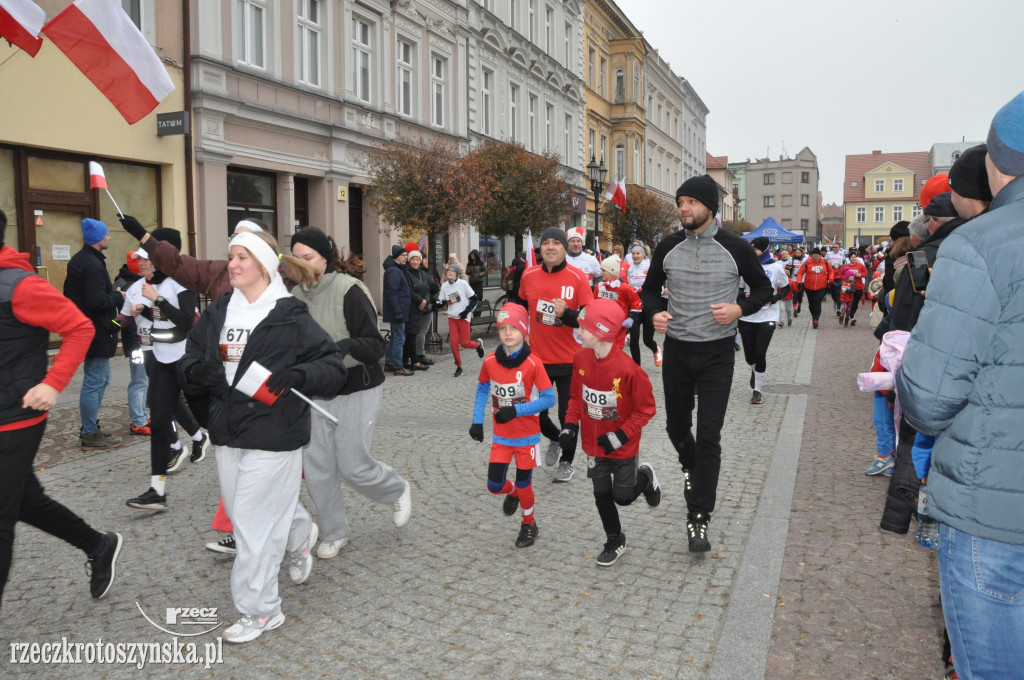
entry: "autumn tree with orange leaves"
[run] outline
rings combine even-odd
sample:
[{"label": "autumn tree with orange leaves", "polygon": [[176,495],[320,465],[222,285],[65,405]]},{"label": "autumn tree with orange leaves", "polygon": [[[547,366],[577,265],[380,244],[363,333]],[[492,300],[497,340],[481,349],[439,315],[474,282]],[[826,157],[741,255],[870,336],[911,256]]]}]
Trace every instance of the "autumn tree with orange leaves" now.
[{"label": "autumn tree with orange leaves", "polygon": [[628,185],[626,195],[626,210],[624,214],[620,208],[609,201],[605,203],[602,213],[603,230],[611,233],[612,244],[622,245],[628,254],[631,242],[637,240],[652,246],[664,236],[677,228],[679,219],[677,210],[670,201],[636,185]]}]

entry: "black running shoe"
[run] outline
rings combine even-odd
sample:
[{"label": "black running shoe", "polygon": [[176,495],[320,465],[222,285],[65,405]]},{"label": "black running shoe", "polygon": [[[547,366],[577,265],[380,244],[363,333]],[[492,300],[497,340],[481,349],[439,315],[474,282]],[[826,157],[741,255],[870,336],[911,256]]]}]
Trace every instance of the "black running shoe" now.
[{"label": "black running shoe", "polygon": [[708,514],[694,513],[690,513],[687,519],[687,531],[688,535],[689,551],[694,552],[706,552],[710,550],[710,543],[707,537],[708,526],[710,518]]},{"label": "black running shoe", "polygon": [[751,403],[756,405],[762,403],[762,394],[760,391],[754,390],[751,399]]},{"label": "black running shoe", "polygon": [[503,503],[502,511],[507,516],[514,515],[519,507],[520,502],[518,496],[507,495]]},{"label": "black running shoe", "polygon": [[660,485],[652,466],[648,464],[641,464],[638,469],[648,477],[649,483],[643,494],[647,503],[651,507],[655,507],[659,505],[661,501],[661,492]]},{"label": "black running shoe", "polygon": [[539,533],[539,530],[535,522],[529,524],[523,523],[518,536],[515,542],[515,546],[518,548],[528,547],[533,545]]},{"label": "black running shoe", "polygon": [[460,377],[463,373],[463,369],[460,365],[459,367],[457,367],[454,373],[454,377]]},{"label": "black running shoe", "polygon": [[192,441],[192,451],[189,459],[191,463],[196,463],[201,461],[205,458],[210,442],[208,435],[203,432],[201,441]]},{"label": "black running shoe", "polygon": [[163,511],[167,509],[167,496],[158,494],[151,486],[145,493],[135,498],[130,499],[125,503],[129,507],[137,509]]},{"label": "black running shoe", "polygon": [[483,359],[485,356],[485,350],[483,340],[478,338],[477,343],[476,351],[479,358]]},{"label": "black running shoe", "polygon": [[620,532],[617,537],[606,542],[603,550],[597,557],[597,562],[598,566],[607,567],[612,566],[617,560],[626,550],[626,539],[624,533]]},{"label": "black running shoe", "polygon": [[123,542],[122,536],[115,532],[108,532],[101,535],[100,553],[94,557],[88,557],[86,565],[90,578],[90,588],[91,596],[95,599],[100,599],[107,594],[114,581],[116,569],[116,564]]}]

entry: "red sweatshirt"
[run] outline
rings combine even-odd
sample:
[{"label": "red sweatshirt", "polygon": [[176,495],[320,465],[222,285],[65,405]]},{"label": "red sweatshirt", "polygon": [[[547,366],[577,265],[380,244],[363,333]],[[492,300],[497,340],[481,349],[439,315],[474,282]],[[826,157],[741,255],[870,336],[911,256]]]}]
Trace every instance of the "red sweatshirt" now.
[{"label": "red sweatshirt", "polygon": [[811,257],[804,262],[797,275],[797,280],[804,290],[820,290],[825,288],[833,281],[835,274],[833,269],[824,258],[820,258],[816,261]]},{"label": "red sweatshirt", "polygon": [[[12,301],[12,312],[16,319],[24,324],[41,328],[61,336],[62,345],[51,366],[42,382],[59,391],[63,391],[84,359],[94,335],[93,323],[68,299],[41,277],[29,277],[22,280],[14,290]],[[20,253],[5,245],[0,250],[0,268],[19,268],[29,272],[34,272],[27,253]],[[28,420],[8,424],[0,429],[5,430],[19,429],[32,426],[44,419],[46,415]],[[38,351],[45,352],[47,347],[41,347]]]},{"label": "red sweatshirt", "polygon": [[[613,300],[621,307],[628,317],[631,311],[642,311],[642,305],[638,294],[625,280],[617,279],[615,280],[598,282],[593,289],[593,298],[604,298]],[[615,347],[623,349],[628,332],[627,328],[621,327],[616,337]]]},{"label": "red sweatshirt", "polygon": [[[609,355],[599,360],[592,349],[582,349],[575,355],[568,408],[565,422],[580,425],[580,441],[584,452],[589,456],[622,459],[637,456],[642,429],[657,412],[651,383],[647,374],[624,352],[613,348]],[[624,445],[607,456],[597,440],[600,435],[622,429],[628,438]]]}]

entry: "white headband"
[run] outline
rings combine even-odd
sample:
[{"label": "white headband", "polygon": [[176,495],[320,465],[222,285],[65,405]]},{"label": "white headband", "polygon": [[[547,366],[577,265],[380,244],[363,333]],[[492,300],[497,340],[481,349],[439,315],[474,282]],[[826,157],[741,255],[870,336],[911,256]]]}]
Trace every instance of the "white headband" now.
[{"label": "white headband", "polygon": [[253,222],[248,220],[240,220],[236,225],[233,233],[237,234],[240,227],[248,229],[255,232],[262,232],[263,230],[260,226]]},{"label": "white headband", "polygon": [[229,247],[237,245],[244,247],[258,260],[272,280],[277,273],[280,262],[278,255],[271,246],[266,243],[263,239],[250,232],[241,232],[234,235],[229,243]]}]

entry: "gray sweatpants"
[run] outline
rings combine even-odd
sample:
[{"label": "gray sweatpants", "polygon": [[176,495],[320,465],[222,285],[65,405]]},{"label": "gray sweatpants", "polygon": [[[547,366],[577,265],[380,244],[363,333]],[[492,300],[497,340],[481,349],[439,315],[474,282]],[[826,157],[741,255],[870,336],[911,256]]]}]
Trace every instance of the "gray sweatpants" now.
[{"label": "gray sweatpants", "polygon": [[303,450],[303,466],[307,489],[316,507],[321,539],[336,540],[349,537],[350,533],[342,487],[339,481],[344,480],[370,500],[391,504],[403,494],[406,482],[394,469],[370,456],[375,422],[381,407],[383,386],[335,397],[329,400],[315,399],[316,403],[338,418],[338,426],[333,426],[324,418],[313,415],[310,442]]},{"label": "gray sweatpants", "polygon": [[310,534],[313,519],[299,501],[302,470],[301,449],[285,452],[253,450],[216,446],[216,458],[221,492],[226,512],[233,524],[237,551],[231,574],[231,590],[235,606],[241,614],[256,616],[271,616],[281,609],[281,600],[278,594],[278,580],[281,563],[286,553],[300,549]]}]

